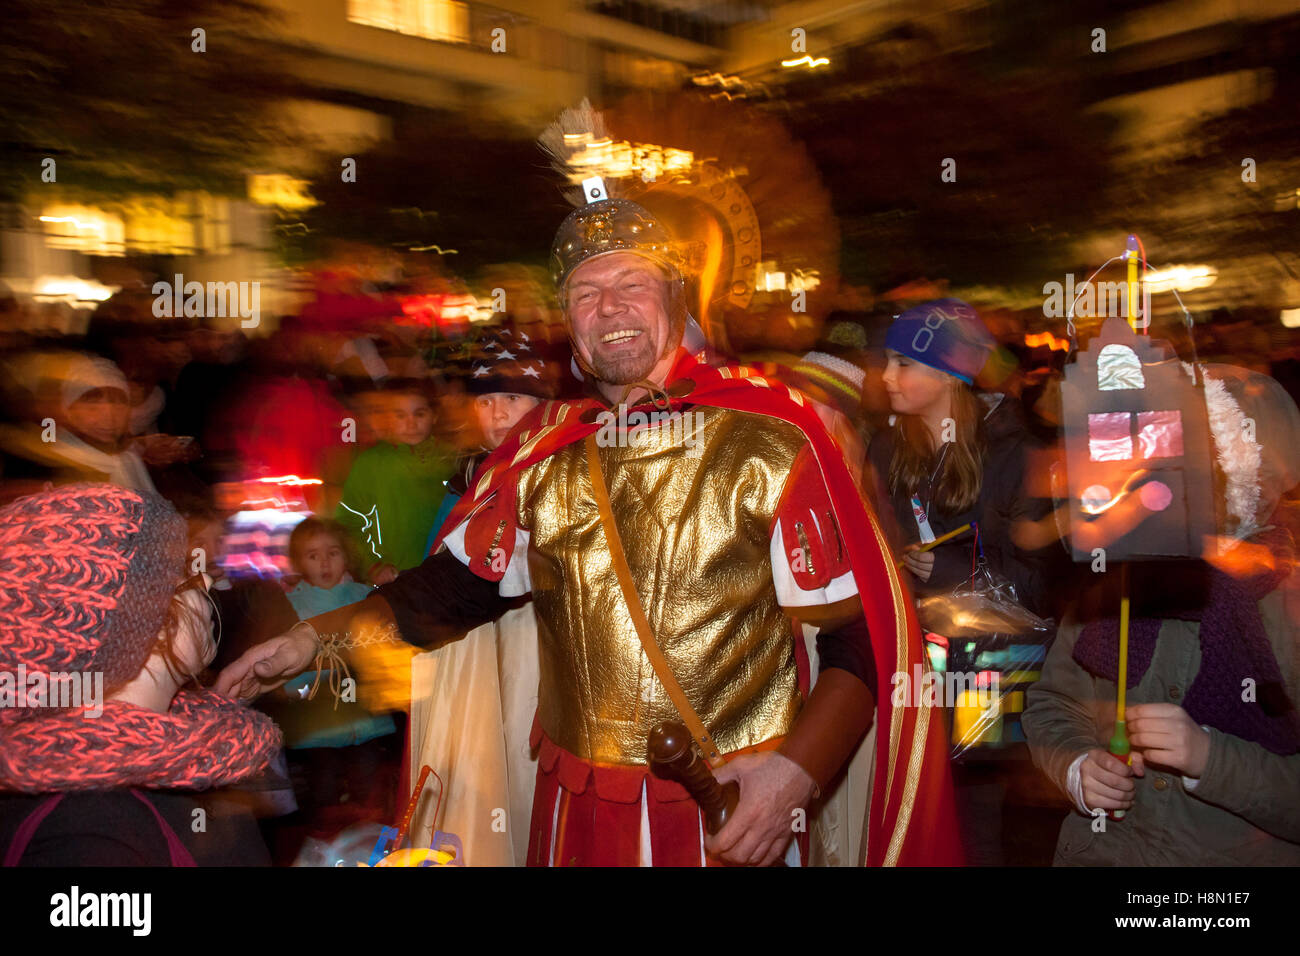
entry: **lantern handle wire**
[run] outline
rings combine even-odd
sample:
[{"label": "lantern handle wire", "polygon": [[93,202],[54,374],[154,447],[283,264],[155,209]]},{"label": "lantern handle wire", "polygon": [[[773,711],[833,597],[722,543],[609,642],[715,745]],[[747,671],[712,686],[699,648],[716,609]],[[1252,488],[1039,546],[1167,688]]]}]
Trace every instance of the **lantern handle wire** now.
[{"label": "lantern handle wire", "polygon": [[1075,297],[1067,311],[1067,330],[1071,345],[1071,352],[1077,351],[1076,328],[1073,320],[1075,307],[1083,293],[1083,290],[1091,285],[1093,279],[1111,264],[1117,261],[1122,261],[1126,256],[1118,255],[1107,260],[1092,273],[1079,287]]},{"label": "lantern handle wire", "polygon": [[[1091,274],[1080,286],[1067,312],[1067,332],[1070,342],[1070,347],[1067,360],[1076,353],[1078,348],[1076,327],[1074,323],[1074,310],[1085,289],[1090,286],[1095,278],[1112,263],[1124,260],[1127,254],[1123,254],[1109,258]],[[1183,315],[1188,334],[1194,383],[1199,388],[1204,386],[1194,334],[1195,324],[1193,316],[1183,301],[1176,288],[1171,290]],[[1150,267],[1158,271],[1166,267],[1159,266],[1149,267],[1142,242],[1139,237],[1137,240],[1142,261],[1144,276]]]}]

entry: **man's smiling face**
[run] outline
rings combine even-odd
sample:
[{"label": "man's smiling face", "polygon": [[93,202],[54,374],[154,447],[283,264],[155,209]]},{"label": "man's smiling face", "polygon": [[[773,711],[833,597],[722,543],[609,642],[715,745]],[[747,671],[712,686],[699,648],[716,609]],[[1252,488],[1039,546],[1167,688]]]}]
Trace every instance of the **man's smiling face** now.
[{"label": "man's smiling face", "polygon": [[570,275],[565,292],[565,304],[576,350],[601,381],[613,385],[625,385],[647,379],[661,384],[669,371],[677,343],[669,313],[670,283],[661,268],[652,261],[635,253],[606,253],[583,263]]}]

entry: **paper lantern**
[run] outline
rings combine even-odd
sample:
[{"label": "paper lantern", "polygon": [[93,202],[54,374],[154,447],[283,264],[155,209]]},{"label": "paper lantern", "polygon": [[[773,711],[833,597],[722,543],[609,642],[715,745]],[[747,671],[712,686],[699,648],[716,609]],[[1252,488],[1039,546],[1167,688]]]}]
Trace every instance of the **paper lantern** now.
[{"label": "paper lantern", "polygon": [[[1111,536],[1102,533],[1107,560],[1137,560],[1201,556],[1204,536],[1215,534],[1212,442],[1202,387],[1197,387],[1167,343],[1136,334],[1124,319],[1112,316],[1064,372],[1062,404],[1072,535],[1072,552],[1075,562],[1092,561],[1094,554],[1082,545],[1077,529],[1096,523],[1102,528],[1122,510],[1130,516],[1136,506],[1141,519],[1136,528]],[[1129,518],[1115,527],[1128,528]]]}]

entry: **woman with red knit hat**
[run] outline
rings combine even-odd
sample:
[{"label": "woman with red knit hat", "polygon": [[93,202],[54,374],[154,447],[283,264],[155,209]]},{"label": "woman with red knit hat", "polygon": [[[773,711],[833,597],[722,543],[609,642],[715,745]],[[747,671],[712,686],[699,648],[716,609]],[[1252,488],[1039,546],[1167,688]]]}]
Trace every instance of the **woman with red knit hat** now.
[{"label": "woman with red knit hat", "polygon": [[280,747],[280,733],[268,717],[191,684],[216,653],[215,621],[203,574],[186,578],[186,522],[158,495],[103,484],[71,484],[16,500],[0,510],[0,845],[5,866],[179,865],[267,865],[270,859],[252,816],[221,790],[264,771]]}]

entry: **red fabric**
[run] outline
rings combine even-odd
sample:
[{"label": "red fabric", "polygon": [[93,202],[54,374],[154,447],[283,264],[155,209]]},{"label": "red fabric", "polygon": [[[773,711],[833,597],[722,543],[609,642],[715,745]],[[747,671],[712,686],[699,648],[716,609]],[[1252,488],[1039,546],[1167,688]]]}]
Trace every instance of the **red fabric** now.
[{"label": "red fabric", "polygon": [[[539,751],[538,770],[527,857],[528,866],[547,866],[552,858],[552,832],[554,828],[555,866],[637,866],[640,861],[641,797],[644,786],[649,824],[652,862],[656,866],[700,866],[702,821],[700,808],[681,785],[652,774],[646,766],[597,764],[580,758],[552,742],[535,722],[530,742]],[[776,749],[784,738],[776,738],[731,754],[727,758]],[[801,858],[808,859],[807,834],[799,835]],[[708,865],[724,865],[708,858]]]},{"label": "red fabric", "polygon": [[[833,514],[833,508],[825,483],[821,480],[812,450],[810,446],[799,452],[785,487],[775,520],[781,529],[787,560],[796,583],[801,588],[809,591],[825,588],[836,578],[851,570],[847,552]],[[805,538],[808,545],[806,552],[802,544]]]},{"label": "red fabric", "polygon": [[236,432],[234,439],[237,453],[242,461],[255,470],[260,469],[271,475],[321,476],[327,455],[338,450],[344,421],[351,414],[332,395],[328,386],[322,381],[293,377],[266,382],[246,396],[233,420],[248,424]]},{"label": "red fabric", "polygon": [[[15,697],[0,705],[0,725],[23,719],[31,711],[42,711],[57,698],[66,703],[72,688],[55,674],[71,675],[73,682],[97,673],[110,693],[137,674],[157,640],[186,555],[186,525],[169,502],[154,494],[97,483],[73,483],[21,498],[0,509],[0,671],[15,678]],[[33,685],[20,676],[24,667],[29,678],[39,673],[43,680]]]},{"label": "red fabric", "polygon": [[[892,674],[925,666],[925,656],[914,608],[885,543],[837,447],[811,406],[793,391],[755,375],[750,369],[731,367],[715,370],[680,350],[678,359],[664,386],[690,381],[692,388],[672,402],[673,408],[702,405],[770,416],[797,426],[807,436],[852,568],[872,641],[877,673],[877,760],[868,830],[867,865],[958,865],[962,862],[942,713],[927,707],[892,706]],[[545,403],[527,416],[509,439],[484,462],[481,473],[488,478],[461,499],[443,526],[434,551],[444,535],[480,509],[517,472],[598,430],[595,415],[606,407],[593,398],[575,401]],[[471,570],[486,578],[481,562],[471,562]],[[919,760],[919,775],[908,772],[914,757]]]},{"label": "red fabric", "polygon": [[515,506],[515,480],[512,474],[502,487],[501,492],[476,514],[467,526],[464,541],[467,555],[476,574],[488,580],[499,582],[503,577],[515,544],[517,525]]}]

